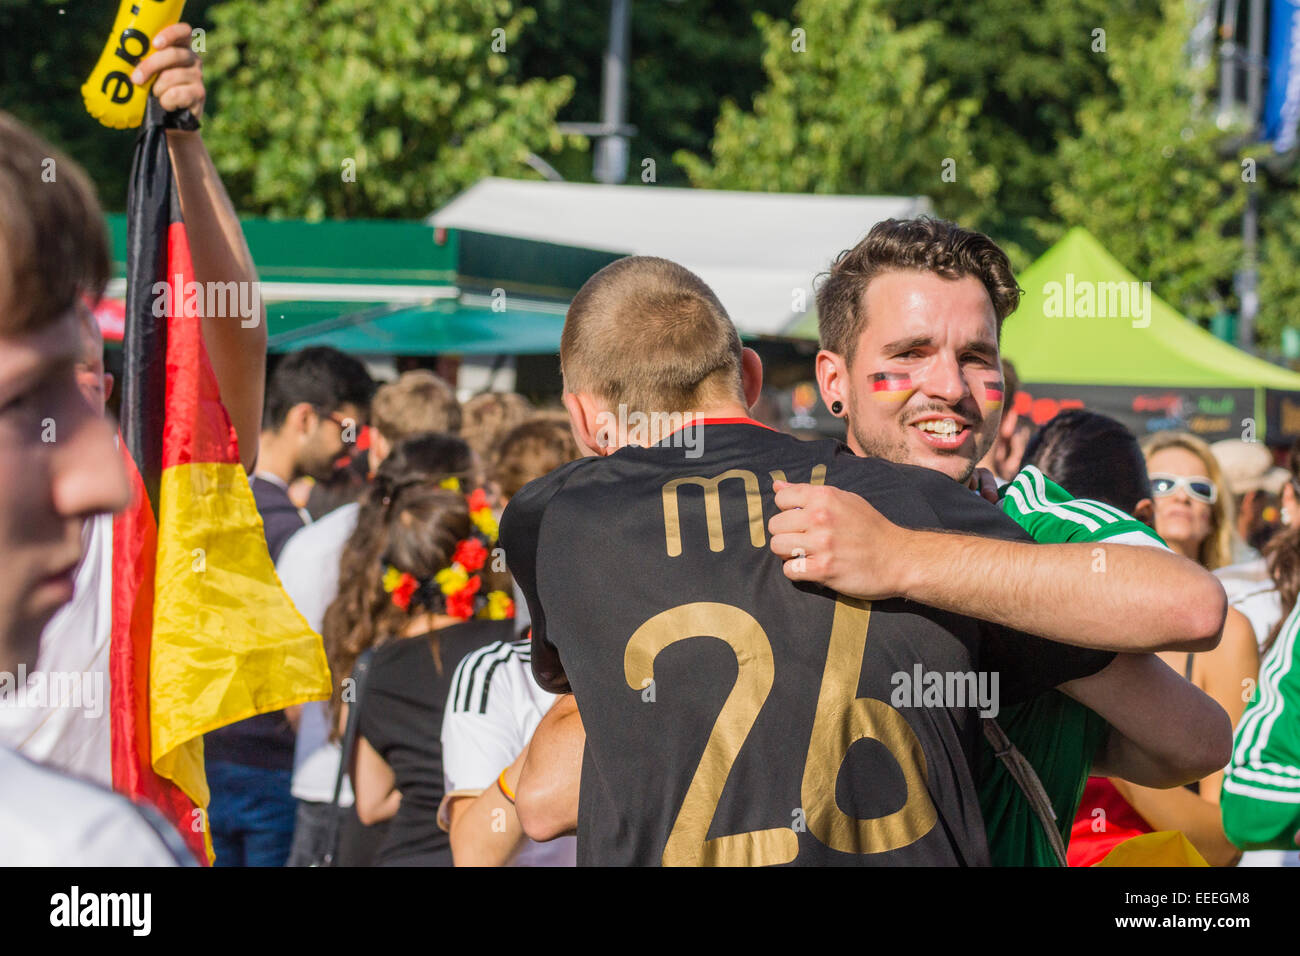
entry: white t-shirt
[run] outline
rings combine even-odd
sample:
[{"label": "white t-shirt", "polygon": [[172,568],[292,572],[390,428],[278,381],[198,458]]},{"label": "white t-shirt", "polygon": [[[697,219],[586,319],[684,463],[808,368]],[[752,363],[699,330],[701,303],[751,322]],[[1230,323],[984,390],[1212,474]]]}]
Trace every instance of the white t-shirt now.
[{"label": "white t-shirt", "polygon": [[1223,585],[1230,605],[1245,615],[1249,620],[1261,647],[1267,639],[1272,628],[1282,616],[1280,597],[1267,571],[1265,559],[1258,559],[1224,567],[1213,572]]},{"label": "white t-shirt", "polygon": [[[357,523],[360,503],[351,503],[338,508],[293,534],[284,545],[276,566],[277,573],[286,592],[312,629],[321,634],[325,613],[338,594],[340,560]],[[316,701],[303,704],[298,729],[291,792],[300,801],[331,802],[341,758],[341,747],[329,741],[329,703]],[[351,806],[354,800],[350,783],[345,776],[340,801],[341,806]]]},{"label": "white t-shirt", "polygon": [[[529,641],[521,640],[510,642],[495,642],[463,658],[453,676],[441,734],[446,797],[439,809],[439,821],[445,828],[448,802],[454,796],[475,796],[491,786],[503,770],[517,759],[541,720],[557,698],[539,687],[531,674]],[[543,843],[527,840],[510,865],[514,866],[576,866],[576,837],[563,837]]]},{"label": "white t-shirt", "polygon": [[171,866],[195,864],[174,832],[160,817],[132,804],[128,799],[91,783],[38,764],[5,747],[0,749],[0,865],[9,866]]},{"label": "white t-shirt", "polygon": [[107,787],[112,785],[109,656],[111,635],[112,515],[100,514],[83,526],[83,557],[76,572],[73,598],[53,616],[42,635],[37,659],[23,690],[0,701],[0,745],[10,747],[31,759]]}]

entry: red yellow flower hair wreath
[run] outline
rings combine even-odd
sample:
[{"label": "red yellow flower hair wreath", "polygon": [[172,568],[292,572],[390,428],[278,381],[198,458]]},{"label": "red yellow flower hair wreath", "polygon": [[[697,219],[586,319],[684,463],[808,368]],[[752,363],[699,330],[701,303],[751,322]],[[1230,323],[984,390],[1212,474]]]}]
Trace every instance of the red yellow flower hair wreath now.
[{"label": "red yellow flower hair wreath", "polygon": [[[482,595],[481,572],[497,539],[498,527],[482,488],[477,488],[466,497],[473,530],[470,536],[456,543],[450,565],[437,572],[431,580],[422,581],[388,563],[383,577],[383,587],[397,607],[408,612],[412,605],[465,620],[475,617],[493,620],[514,618],[514,603],[506,592],[497,589]],[[441,482],[442,487],[455,491],[460,491],[459,479],[452,477]]]}]

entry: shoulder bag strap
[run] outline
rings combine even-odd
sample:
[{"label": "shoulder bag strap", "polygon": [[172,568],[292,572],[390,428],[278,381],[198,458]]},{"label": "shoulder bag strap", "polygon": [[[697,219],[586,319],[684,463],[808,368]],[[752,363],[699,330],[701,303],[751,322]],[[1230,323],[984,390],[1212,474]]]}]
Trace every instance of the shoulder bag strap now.
[{"label": "shoulder bag strap", "polygon": [[984,735],[997,757],[1008,771],[1026,798],[1047,837],[1059,864],[1067,867],[1066,847],[1056,822],[1056,815],[1047,792],[1032,765],[1014,745],[997,722],[991,718],[982,718]]}]

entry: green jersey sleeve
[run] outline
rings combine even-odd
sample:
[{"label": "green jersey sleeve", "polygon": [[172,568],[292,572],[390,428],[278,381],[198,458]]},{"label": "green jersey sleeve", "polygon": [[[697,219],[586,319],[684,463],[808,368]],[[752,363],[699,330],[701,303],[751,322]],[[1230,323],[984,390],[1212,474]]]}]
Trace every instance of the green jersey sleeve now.
[{"label": "green jersey sleeve", "polygon": [[1258,691],[1237,725],[1231,761],[1226,771],[1221,794],[1221,808],[1225,833],[1231,842],[1243,849],[1295,849],[1294,835],[1300,830],[1300,659],[1297,655],[1297,643],[1300,638],[1300,607],[1289,616],[1261,666]]},{"label": "green jersey sleeve", "polygon": [[1125,512],[1099,501],[1073,498],[1066,490],[1049,479],[1036,467],[1029,465],[1021,469],[1014,479],[1000,489],[1000,504],[1003,510],[1037,541],[1051,543],[1078,542],[1100,542],[1152,546],[1168,549],[1162,539],[1148,526]]}]

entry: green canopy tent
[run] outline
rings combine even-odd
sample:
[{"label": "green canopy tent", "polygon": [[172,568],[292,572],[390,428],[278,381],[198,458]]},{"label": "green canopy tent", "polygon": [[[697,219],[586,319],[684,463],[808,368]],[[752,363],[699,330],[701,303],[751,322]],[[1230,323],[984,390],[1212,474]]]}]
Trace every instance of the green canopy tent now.
[{"label": "green canopy tent", "polygon": [[[331,345],[358,355],[429,355],[447,353],[467,355],[542,354],[557,351],[565,304],[572,290],[498,289],[485,287],[471,275],[462,277],[465,256],[459,233],[419,222],[357,221],[310,222],[248,218],[240,220],[260,277],[260,293],[266,305],[270,351],[289,351],[312,345]],[[125,290],[126,216],[111,214],[108,222],[116,261],[108,295],[121,298]],[[609,261],[603,255],[592,271]]]},{"label": "green canopy tent", "polygon": [[1186,429],[1208,440],[1247,435],[1281,445],[1300,437],[1300,374],[1279,367],[1225,343],[1182,316],[1127,270],[1085,229],[1074,228],[1017,278],[1024,291],[1019,309],[1005,321],[1001,354],[1013,361],[1023,385],[1015,407],[1040,425],[1064,408],[1085,407],[1118,418],[1139,435],[1166,428]]}]

